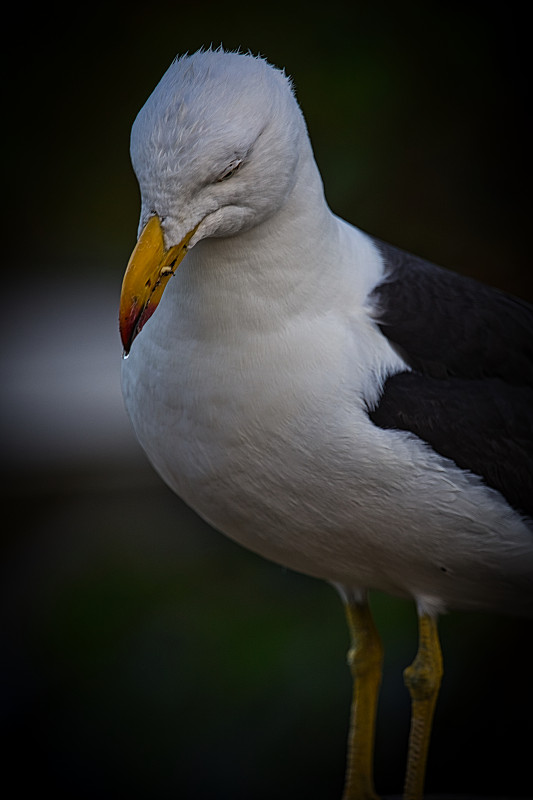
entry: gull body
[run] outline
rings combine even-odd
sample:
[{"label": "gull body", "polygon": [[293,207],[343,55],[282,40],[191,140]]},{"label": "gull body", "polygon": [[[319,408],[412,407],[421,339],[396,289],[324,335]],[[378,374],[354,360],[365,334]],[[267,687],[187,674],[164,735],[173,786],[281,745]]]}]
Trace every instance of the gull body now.
[{"label": "gull body", "polygon": [[[527,508],[506,496],[501,484],[482,473],[483,443],[474,469],[416,431],[387,420],[387,402],[395,404],[395,378],[412,376],[417,400],[423,404],[425,387],[440,378],[444,406],[449,380],[466,377],[440,354],[448,336],[453,349],[454,297],[473,296],[472,322],[459,321],[460,330],[472,330],[471,355],[476,393],[465,396],[458,425],[475,430],[483,345],[477,348],[475,336],[483,340],[483,320],[476,324],[476,300],[494,316],[506,307],[496,292],[417,260],[416,268],[437,276],[433,296],[409,269],[417,309],[406,308],[406,323],[418,325],[421,349],[430,348],[435,318],[447,319],[443,341],[434,341],[444,372],[426,366],[429,360],[388,335],[387,322],[390,307],[399,318],[406,286],[394,302],[395,264],[404,264],[403,255],[335,216],[328,208],[304,120],[287,77],[258,57],[208,50],[175,61],[140,112],[132,131],[131,154],[141,191],[140,235],[155,217],[167,251],[189,238],[155,311],[139,311],[135,324],[121,322],[127,356],[122,365],[123,395],[134,429],[152,464],[171,488],[210,524],[244,546],[283,565],[333,583],[347,601],[362,602],[369,588],[415,599],[419,614],[433,617],[448,608],[478,609],[517,614],[533,613],[533,528]],[[520,414],[533,393],[519,395]],[[498,375],[495,392],[505,391],[506,380]]]},{"label": "gull body", "polygon": [[[292,568],[353,588],[371,588],[414,597],[419,603],[440,608],[483,608],[515,612],[525,607],[525,589],[533,574],[533,535],[527,522],[501,495],[408,432],[380,429],[369,418],[390,375],[410,369],[378,327],[380,308],[372,292],[386,278],[387,265],[373,239],[334,215],[327,206],[304,121],[285,77],[258,59],[235,54],[205,52],[175,63],[139,115],[132,136],[132,158],[142,191],[141,229],[153,213],[160,215],[167,245],[175,244],[203,218],[189,253],[169,283],[157,311],[136,340],[123,366],[124,398],[138,438],[163,479],[208,522],[248,548]],[[216,180],[218,151],[220,168],[252,147],[251,159],[229,180],[202,187],[204,175]],[[235,104],[250,127],[240,133],[235,108],[220,105],[221,81],[235,81]],[[258,102],[271,88],[273,108]],[[211,149],[214,168],[206,157]]]}]

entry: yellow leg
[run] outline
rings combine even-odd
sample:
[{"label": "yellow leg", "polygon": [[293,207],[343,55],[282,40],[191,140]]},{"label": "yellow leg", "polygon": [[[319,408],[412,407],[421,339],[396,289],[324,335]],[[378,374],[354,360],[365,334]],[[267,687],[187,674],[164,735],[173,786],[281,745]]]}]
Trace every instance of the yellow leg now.
[{"label": "yellow leg", "polygon": [[348,661],[353,677],[354,685],[347,759],[347,768],[343,800],[380,800],[374,791],[373,774],[373,760],[376,710],[382,670],[383,648],[367,602],[347,602],[345,606],[346,614],[351,636],[351,645],[348,655]]},{"label": "yellow leg", "polygon": [[408,800],[422,800],[427,756],[435,706],[443,672],[441,648],[439,642],[436,619],[427,615],[420,615],[419,620],[419,647],[414,662],[404,672],[404,679],[411,696],[412,708],[406,776],[403,799]]}]

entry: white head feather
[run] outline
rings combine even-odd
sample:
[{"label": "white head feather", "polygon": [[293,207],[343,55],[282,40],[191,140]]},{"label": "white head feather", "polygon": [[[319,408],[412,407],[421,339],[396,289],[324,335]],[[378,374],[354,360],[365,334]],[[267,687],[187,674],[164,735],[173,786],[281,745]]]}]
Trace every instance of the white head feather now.
[{"label": "white head feather", "polygon": [[262,57],[208,50],[184,56],[173,62],[137,116],[131,134],[131,159],[140,185],[142,200],[140,229],[150,216],[157,213],[162,221],[167,247],[175,244],[200,221],[204,220],[192,244],[208,236],[229,236],[256,225],[281,207],[294,185],[299,156],[302,151],[310,151],[305,122],[293,94],[291,82],[283,72],[271,66]]}]

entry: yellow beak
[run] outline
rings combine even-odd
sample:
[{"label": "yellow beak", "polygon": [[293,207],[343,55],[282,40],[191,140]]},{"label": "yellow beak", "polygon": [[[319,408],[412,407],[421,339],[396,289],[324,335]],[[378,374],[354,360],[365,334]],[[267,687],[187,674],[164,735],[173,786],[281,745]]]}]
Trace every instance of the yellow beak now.
[{"label": "yellow beak", "polygon": [[142,231],[128,263],[123,281],[120,300],[119,319],[120,333],[125,355],[129,353],[133,340],[157,308],[168,281],[187,253],[189,241],[197,230],[198,225],[185,236],[179,244],[165,250],[163,232],[159,218],[156,214],[150,218]]}]

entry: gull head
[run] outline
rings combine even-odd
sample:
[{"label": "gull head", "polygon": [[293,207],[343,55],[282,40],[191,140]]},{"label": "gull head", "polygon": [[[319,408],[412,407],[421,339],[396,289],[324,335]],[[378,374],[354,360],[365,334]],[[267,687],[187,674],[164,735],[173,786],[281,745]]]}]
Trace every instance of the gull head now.
[{"label": "gull head", "polygon": [[307,139],[306,126],[287,76],[259,57],[220,50],[203,51],[180,57],[173,62],[140,111],[133,125],[131,137],[131,160],[141,191],[141,210],[138,242],[130,260],[123,283],[120,312],[120,329],[125,352],[157,306],[167,282],[189,249],[203,238],[234,236],[259,224],[282,208],[295,184],[302,139]]}]

